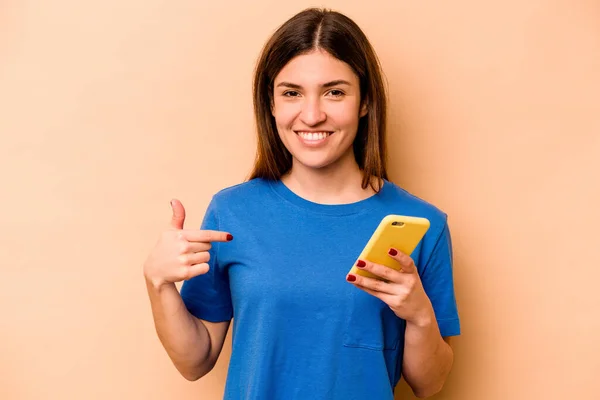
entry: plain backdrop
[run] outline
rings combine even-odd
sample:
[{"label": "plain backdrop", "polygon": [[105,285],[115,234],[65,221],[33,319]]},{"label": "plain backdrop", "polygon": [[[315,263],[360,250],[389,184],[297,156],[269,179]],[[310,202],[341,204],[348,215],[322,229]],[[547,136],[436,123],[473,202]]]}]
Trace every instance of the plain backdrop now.
[{"label": "plain backdrop", "polygon": [[[454,341],[456,365],[439,400],[596,399],[600,397],[600,249],[600,2],[592,0],[394,1],[255,1],[63,0],[45,1],[5,0],[0,3],[0,399],[74,399],[218,399],[222,396],[230,350],[229,339],[214,372],[192,384],[178,375],[156,337],[142,275],[142,262],[170,218],[169,199],[177,196],[188,208],[186,227],[198,227],[211,195],[220,189],[244,181],[252,165],[255,141],[251,102],[251,77],[261,46],[278,25],[307,6],[324,5],[346,13],[362,27],[374,45],[384,67],[390,94],[389,128],[391,180],[447,212],[454,239],[456,289],[464,335]],[[397,399],[413,399],[405,383],[400,384]]]}]

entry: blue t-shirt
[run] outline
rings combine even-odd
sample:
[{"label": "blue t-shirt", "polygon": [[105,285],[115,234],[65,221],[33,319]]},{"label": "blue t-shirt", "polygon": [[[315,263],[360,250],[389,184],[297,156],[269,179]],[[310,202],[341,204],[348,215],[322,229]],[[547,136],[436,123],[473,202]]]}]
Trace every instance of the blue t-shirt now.
[{"label": "blue t-shirt", "polygon": [[235,237],[231,243],[213,243],[209,273],[184,281],[181,291],[183,301],[194,316],[212,322],[233,320],[232,349],[224,399],[344,400],[393,399],[393,391],[401,376],[404,341],[405,321],[397,317],[385,303],[348,283],[345,277],[383,216],[393,214],[426,217],[432,225],[412,256],[433,307],[442,336],[459,335],[460,327],[453,286],[451,241],[445,213],[386,180],[380,193],[355,203],[339,205],[318,204],[299,197],[280,181],[252,180],[223,190],[212,197],[201,228],[228,231]]}]

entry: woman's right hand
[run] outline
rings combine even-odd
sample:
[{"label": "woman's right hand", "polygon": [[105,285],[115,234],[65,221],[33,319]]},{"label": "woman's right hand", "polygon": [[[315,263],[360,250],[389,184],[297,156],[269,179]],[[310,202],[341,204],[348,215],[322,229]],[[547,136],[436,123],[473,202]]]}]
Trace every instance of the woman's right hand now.
[{"label": "woman's right hand", "polygon": [[155,288],[159,288],[166,284],[172,284],[204,274],[209,270],[208,262],[210,258],[209,251],[211,247],[211,242],[225,242],[233,239],[232,235],[226,232],[210,230],[184,230],[185,212],[184,206],[179,200],[173,199],[171,203],[173,212],[170,229],[162,232],[158,241],[150,253],[143,266],[144,276]]}]

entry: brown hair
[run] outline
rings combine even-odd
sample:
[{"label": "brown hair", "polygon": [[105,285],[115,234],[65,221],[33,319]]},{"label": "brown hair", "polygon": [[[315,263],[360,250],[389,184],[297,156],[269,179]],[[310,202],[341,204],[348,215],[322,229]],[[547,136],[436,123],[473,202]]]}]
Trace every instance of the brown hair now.
[{"label": "brown hair", "polygon": [[362,188],[372,185],[373,177],[377,177],[377,187],[372,188],[379,192],[381,179],[387,179],[386,161],[386,91],[383,83],[381,67],[374,51],[367,38],[355,22],[341,13],[324,9],[311,8],[298,13],[282,25],[266,43],[256,66],[253,85],[254,111],[258,137],[258,143],[255,163],[250,178],[279,179],[292,168],[292,157],[278,136],[274,118],[271,112],[273,97],[273,83],[276,76],[293,57],[319,49],[325,50],[334,57],[348,64],[358,76],[360,85],[361,103],[367,102],[367,114],[360,119],[356,137],[353,146],[356,161],[363,173]]}]

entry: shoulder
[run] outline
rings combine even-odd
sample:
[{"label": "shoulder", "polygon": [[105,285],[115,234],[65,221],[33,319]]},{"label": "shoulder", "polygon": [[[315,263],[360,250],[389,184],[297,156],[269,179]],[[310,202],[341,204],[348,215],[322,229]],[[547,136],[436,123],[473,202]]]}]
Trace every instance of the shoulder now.
[{"label": "shoulder", "polygon": [[212,203],[225,204],[229,206],[234,205],[237,203],[250,203],[260,198],[261,198],[271,190],[271,185],[269,181],[261,178],[256,178],[226,187],[221,189],[212,196]]},{"label": "shoulder", "polygon": [[442,230],[446,225],[448,216],[444,211],[437,206],[414,194],[392,182],[386,182],[386,191],[384,197],[394,209],[394,212],[401,214],[411,214],[411,216],[416,216],[426,218],[430,221],[432,227],[436,230]]}]

